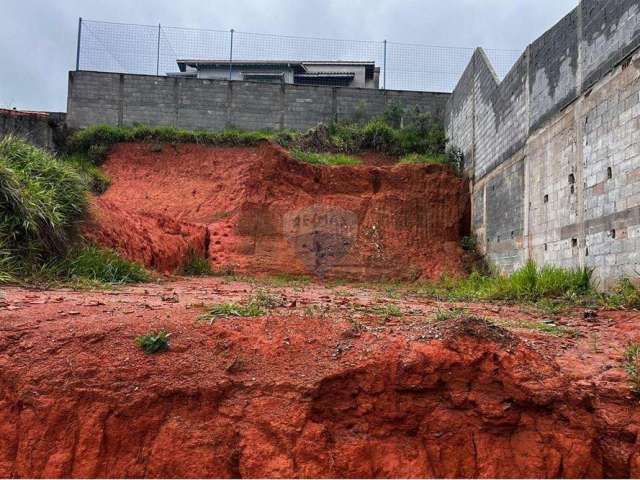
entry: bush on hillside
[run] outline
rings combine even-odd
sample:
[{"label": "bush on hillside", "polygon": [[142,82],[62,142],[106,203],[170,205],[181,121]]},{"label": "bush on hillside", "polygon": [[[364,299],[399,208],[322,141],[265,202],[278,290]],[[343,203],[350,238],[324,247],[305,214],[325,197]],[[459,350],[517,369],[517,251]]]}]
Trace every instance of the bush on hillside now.
[{"label": "bush on hillside", "polygon": [[55,256],[63,256],[69,247],[78,223],[84,216],[87,208],[86,187],[85,183],[74,167],[35,147],[20,139],[9,136],[0,141],[0,244],[3,248],[3,262],[19,270],[25,269],[31,264],[40,264]]},{"label": "bush on hillside", "polygon": [[[18,138],[8,136],[0,140],[0,284],[20,278],[38,281],[77,280],[104,283],[123,283],[144,281],[150,278],[148,272],[138,264],[122,259],[114,252],[90,245],[83,245],[78,236],[78,226],[86,214],[88,187],[104,188],[108,181],[94,165],[81,165],[79,159],[60,159],[41,149],[37,148]],[[101,178],[102,187],[93,184]]]}]

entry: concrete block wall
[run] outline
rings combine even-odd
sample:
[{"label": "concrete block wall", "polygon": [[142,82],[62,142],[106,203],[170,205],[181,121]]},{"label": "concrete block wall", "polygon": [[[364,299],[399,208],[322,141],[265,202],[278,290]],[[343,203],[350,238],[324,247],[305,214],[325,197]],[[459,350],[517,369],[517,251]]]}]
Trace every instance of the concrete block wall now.
[{"label": "concrete block wall", "polygon": [[472,178],[472,227],[478,238],[481,250],[504,272],[513,271],[530,258],[541,264],[552,264],[568,267],[593,267],[602,288],[606,288],[622,277],[638,278],[640,274],[640,51],[640,6],[637,1],[584,0],[575,9],[529,46],[504,80],[499,83],[492,74],[491,65],[481,50],[477,51],[448,102],[445,120],[448,136],[465,154],[466,173]]},{"label": "concrete block wall", "polygon": [[273,130],[284,129],[305,130],[322,122],[326,123],[335,119],[372,118],[382,113],[390,104],[399,104],[431,114],[436,120],[443,122],[449,93],[397,91],[354,88],[291,85],[258,82],[197,79],[80,71],[70,72],[67,113],[67,125],[71,128],[80,128],[96,124],[127,125],[138,123],[154,126],[173,126],[189,129],[219,130],[229,126],[247,130],[268,129]]},{"label": "concrete block wall", "polygon": [[14,135],[24,138],[33,144],[39,147],[55,151],[62,138],[65,118],[65,113],[49,112],[29,112],[5,109],[0,109],[0,139],[6,135]]}]

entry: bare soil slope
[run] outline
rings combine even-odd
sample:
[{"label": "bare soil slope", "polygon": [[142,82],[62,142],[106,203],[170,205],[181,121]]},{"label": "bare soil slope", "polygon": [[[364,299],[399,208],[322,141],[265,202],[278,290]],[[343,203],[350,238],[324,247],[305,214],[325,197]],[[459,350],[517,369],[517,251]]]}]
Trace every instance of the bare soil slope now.
[{"label": "bare soil slope", "polygon": [[[31,291],[17,288],[6,289],[0,314],[0,477],[623,477],[640,476],[640,405],[632,393],[620,357],[626,343],[637,338],[638,313],[602,311],[586,321],[579,309],[555,321],[572,334],[554,336],[531,327],[546,318],[511,306],[469,305],[471,314],[488,316],[490,322],[466,319],[434,320],[435,311],[449,306],[411,296],[392,300],[375,291],[346,288],[333,290],[318,286],[281,289],[287,304],[260,318],[224,318],[210,323],[197,320],[203,304],[242,299],[255,292],[251,285],[208,278],[161,285],[145,285],[114,292]],[[134,343],[135,336],[163,327],[172,334],[169,352],[147,356]],[[400,308],[403,317],[388,317],[375,312],[392,302]]]},{"label": "bare soil slope", "polygon": [[179,267],[190,249],[207,256],[214,268],[232,268],[238,272],[309,274],[321,277],[364,278],[435,278],[445,273],[460,274],[464,267],[460,239],[468,227],[469,203],[467,185],[446,167],[439,165],[356,166],[322,167],[297,162],[278,146],[266,142],[255,148],[227,148],[187,145],[120,144],[112,149],[104,166],[113,183],[105,194],[94,200],[92,221],[86,228],[87,236],[151,267],[167,272]]}]

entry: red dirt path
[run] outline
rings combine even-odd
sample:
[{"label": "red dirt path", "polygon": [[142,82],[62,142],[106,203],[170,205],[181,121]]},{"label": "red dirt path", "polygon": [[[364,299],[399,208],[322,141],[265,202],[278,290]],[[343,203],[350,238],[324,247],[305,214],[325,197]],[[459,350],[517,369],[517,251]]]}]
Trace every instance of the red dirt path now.
[{"label": "red dirt path", "polygon": [[[0,308],[0,477],[229,477],[636,477],[640,475],[640,403],[631,394],[627,376],[621,366],[621,354],[628,341],[639,340],[637,312],[598,312],[595,319],[585,320],[580,309],[554,320],[574,334],[556,337],[530,328],[547,317],[518,307],[468,304],[470,312],[508,325],[508,330],[480,320],[434,320],[434,312],[450,306],[410,295],[389,299],[380,291],[346,287],[331,289],[317,285],[271,290],[285,295],[287,307],[275,308],[262,318],[222,318],[211,324],[197,320],[203,304],[244,299],[259,286],[208,278],[138,286],[112,292],[37,291],[6,287]],[[134,344],[135,336],[161,327],[172,333],[169,352],[146,356]],[[399,306],[404,316],[386,318],[372,309],[392,303]]]},{"label": "red dirt path", "polygon": [[306,274],[326,278],[438,278],[444,273],[459,274],[464,270],[463,253],[459,244],[468,226],[469,202],[467,185],[446,167],[439,165],[356,166],[322,167],[297,162],[279,147],[266,142],[255,148],[227,148],[187,145],[122,144],[113,147],[103,168],[113,181],[110,188],[93,202],[93,220],[85,229],[88,237],[150,267],[167,272],[179,267],[190,249],[206,255],[214,268],[250,273],[281,273]]}]

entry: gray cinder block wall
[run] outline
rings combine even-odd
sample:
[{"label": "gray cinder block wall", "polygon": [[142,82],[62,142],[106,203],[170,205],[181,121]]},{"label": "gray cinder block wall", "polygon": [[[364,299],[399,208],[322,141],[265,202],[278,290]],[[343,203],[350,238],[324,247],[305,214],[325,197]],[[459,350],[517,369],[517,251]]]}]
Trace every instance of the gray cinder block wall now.
[{"label": "gray cinder block wall", "polygon": [[6,109],[0,109],[0,138],[9,134],[18,136],[24,138],[34,145],[51,150],[55,150],[63,134],[63,130],[65,117],[65,113],[43,112],[29,112]]},{"label": "gray cinder block wall", "polygon": [[591,266],[604,289],[623,277],[638,278],[640,273],[640,51],[640,3],[630,0],[583,0],[580,5],[529,46],[502,82],[498,81],[485,54],[478,48],[448,102],[445,122],[448,136],[465,153],[465,171],[472,180],[472,227],[478,238],[480,247],[503,272],[513,271],[530,258],[541,264],[553,264],[569,267]]},{"label": "gray cinder block wall", "polygon": [[442,122],[449,94],[445,93],[380,90],[356,88],[290,85],[245,81],[230,81],[77,71],[71,71],[69,75],[67,125],[71,128],[81,128],[96,124],[127,125],[138,123],[154,126],[172,126],[188,129],[220,130],[226,127],[234,127],[247,130],[266,129],[276,130],[281,129],[305,130],[322,122],[327,123],[334,119],[351,119],[356,116],[371,118],[382,113],[388,105],[395,103],[411,108],[417,107]]}]

